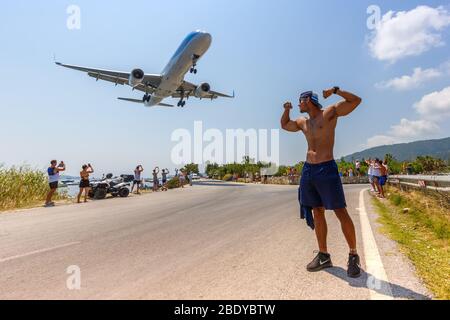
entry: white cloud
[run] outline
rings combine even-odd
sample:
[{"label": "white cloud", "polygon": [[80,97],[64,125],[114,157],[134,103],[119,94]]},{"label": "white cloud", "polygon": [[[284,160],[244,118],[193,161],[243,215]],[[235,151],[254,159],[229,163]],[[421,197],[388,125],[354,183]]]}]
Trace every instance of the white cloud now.
[{"label": "white cloud", "polygon": [[435,8],[424,6],[419,6],[409,11],[402,11],[398,12],[390,11],[385,14],[377,25],[371,37],[369,44],[370,51],[374,57],[380,60],[394,62],[402,58],[409,56],[416,56],[433,48],[444,45],[440,32],[450,24],[450,14],[442,6]]},{"label": "white cloud", "polygon": [[397,90],[405,90],[412,89],[416,88],[430,80],[437,78],[443,75],[440,70],[432,68],[423,70],[419,67],[420,68],[415,68],[412,75],[405,75],[401,77],[394,78],[387,81],[381,82],[374,85],[378,88],[385,89],[391,88]]},{"label": "white cloud", "polygon": [[395,138],[389,136],[383,135],[377,135],[367,139],[367,143],[362,147],[366,148],[370,148],[383,145],[390,145],[396,143]]},{"label": "white cloud", "polygon": [[390,134],[394,137],[400,139],[409,139],[424,136],[435,133],[439,130],[439,126],[435,123],[431,121],[425,120],[421,120],[411,121],[407,119],[403,118],[400,123],[391,127]]},{"label": "white cloud", "polygon": [[366,148],[371,148],[376,146],[385,145],[389,145],[397,143],[409,142],[420,138],[424,138],[431,137],[440,131],[440,128],[435,122],[426,120],[409,120],[405,118],[401,119],[399,124],[393,125],[386,135],[376,135],[370,138],[368,138],[366,144],[362,146]]},{"label": "white cloud", "polygon": [[424,117],[430,119],[440,119],[442,120],[450,115],[450,86],[440,91],[436,91],[426,95],[418,102],[413,105],[416,111]]},{"label": "white cloud", "polygon": [[[417,120],[410,120],[403,118],[401,119],[399,124],[392,125],[385,135],[376,135],[370,138],[369,137],[363,147],[369,148],[381,145],[387,145],[397,143],[407,142],[415,140],[419,138],[429,138],[437,135],[441,131],[439,123],[447,120],[450,116],[450,86],[441,90],[430,93],[422,97],[420,101],[415,103],[413,107],[421,118]],[[440,66],[443,71],[445,69],[441,66],[448,66],[448,62]]]},{"label": "white cloud", "polygon": [[377,135],[372,137],[368,139],[366,143],[363,147],[368,148],[379,146],[412,141],[418,139],[423,139],[431,137],[440,131],[439,126],[435,122],[427,120],[407,120],[409,119],[401,119],[399,124],[393,125],[386,135]]}]

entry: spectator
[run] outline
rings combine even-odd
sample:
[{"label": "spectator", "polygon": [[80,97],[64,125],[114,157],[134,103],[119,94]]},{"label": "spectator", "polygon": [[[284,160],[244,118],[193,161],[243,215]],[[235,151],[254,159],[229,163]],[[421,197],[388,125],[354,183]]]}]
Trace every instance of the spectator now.
[{"label": "spectator", "polygon": [[161,173],[162,173],[162,191],[167,191],[167,175],[169,174],[169,170],[166,168],[167,169],[163,169]]},{"label": "spectator", "polygon": [[185,174],[184,170],[180,170],[179,179],[179,183],[181,188],[184,188],[185,180]]},{"label": "spectator", "polygon": [[131,188],[131,192],[133,192],[134,187],[136,184],[136,194],[140,194],[139,189],[139,188],[142,183],[141,173],[144,171],[142,165],[138,165],[134,171],[134,178],[133,183]]},{"label": "spectator", "polygon": [[369,158],[370,159],[366,160],[366,164],[368,165],[368,173],[369,182],[371,186],[371,190],[372,192],[376,192],[376,189],[373,176],[373,160]]},{"label": "spectator", "polygon": [[45,205],[47,207],[54,206],[55,204],[52,200],[53,195],[57,189],[58,187],[59,178],[60,178],[59,172],[65,171],[65,165],[63,161],[62,160],[58,166],[57,165],[57,160],[53,160],[50,162],[51,166],[47,168],[48,179],[50,190],[47,195]]},{"label": "spectator", "polygon": [[188,177],[189,181],[189,185],[192,186],[193,182],[193,173],[191,172],[190,171]]},{"label": "spectator", "polygon": [[153,171],[153,190],[154,192],[158,191],[159,187],[159,180],[158,175],[159,171],[159,167],[155,167],[155,169]]},{"label": "spectator", "polygon": [[361,171],[360,173],[361,168],[361,164],[359,160],[356,160],[355,164],[356,172],[357,176],[360,177],[361,175]]},{"label": "spectator", "polygon": [[353,173],[353,169],[351,168],[349,168],[348,173],[349,177],[353,177],[354,176]]},{"label": "spectator", "polygon": [[77,203],[80,203],[80,199],[83,192],[84,190],[84,202],[88,202],[87,201],[88,194],[90,190],[90,186],[89,175],[94,172],[94,170],[90,164],[87,165],[83,165],[82,167],[82,171],[80,173],[80,178],[81,178],[79,186],[80,190],[77,196]]},{"label": "spectator", "polygon": [[380,176],[379,181],[381,196],[383,198],[385,197],[384,190],[384,186],[387,180],[387,168],[380,159],[379,163],[380,171]]},{"label": "spectator", "polygon": [[378,191],[378,195],[380,198],[384,198],[384,195],[380,184],[381,172],[380,162],[378,158],[376,158],[373,162],[373,181],[377,191]]}]

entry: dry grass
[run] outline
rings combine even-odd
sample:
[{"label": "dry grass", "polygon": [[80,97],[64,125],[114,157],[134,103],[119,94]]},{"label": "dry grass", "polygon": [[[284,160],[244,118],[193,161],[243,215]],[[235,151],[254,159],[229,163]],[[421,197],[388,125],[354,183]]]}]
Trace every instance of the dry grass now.
[{"label": "dry grass", "polygon": [[[44,172],[24,166],[7,168],[0,167],[0,211],[10,210],[15,209],[33,206],[38,204],[42,204],[45,200],[46,195],[49,190],[48,182],[46,174]],[[59,193],[54,195],[54,199],[64,199],[68,198],[67,193]]]},{"label": "dry grass", "polygon": [[[408,192],[389,187],[387,191],[388,195],[388,201],[381,202],[378,198],[373,200],[380,213],[380,221],[383,225],[382,230],[399,243],[401,249],[411,260],[415,266],[419,276],[438,299],[450,299],[450,212],[447,207],[442,205],[440,199],[433,196],[427,196],[420,192],[414,191]],[[409,209],[406,213],[405,208]]]}]

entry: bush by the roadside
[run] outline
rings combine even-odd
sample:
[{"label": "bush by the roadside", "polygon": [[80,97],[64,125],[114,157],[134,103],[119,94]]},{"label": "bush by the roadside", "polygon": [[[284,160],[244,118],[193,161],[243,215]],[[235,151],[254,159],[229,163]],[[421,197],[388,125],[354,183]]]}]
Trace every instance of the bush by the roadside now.
[{"label": "bush by the roadside", "polygon": [[231,174],[225,174],[222,179],[224,181],[231,181],[233,177],[233,175]]},{"label": "bush by the roadside", "polygon": [[170,189],[178,188],[180,182],[178,177],[174,177],[168,181],[167,184],[167,188]]},{"label": "bush by the roadside", "polygon": [[[45,173],[39,170],[29,168],[25,166],[8,168],[0,167],[0,210],[6,210],[19,208],[28,206],[45,200],[46,195],[49,190],[47,177]],[[56,193],[54,199],[68,198],[65,193]]]}]

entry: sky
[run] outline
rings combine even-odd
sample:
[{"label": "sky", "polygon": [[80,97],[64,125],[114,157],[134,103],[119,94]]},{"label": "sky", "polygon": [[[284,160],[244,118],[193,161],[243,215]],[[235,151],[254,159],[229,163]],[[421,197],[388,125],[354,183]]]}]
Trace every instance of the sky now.
[{"label": "sky", "polygon": [[[157,165],[173,169],[171,151],[176,143],[171,140],[172,131],[181,128],[193,131],[194,121],[203,121],[203,129],[279,129],[283,102],[292,101],[296,107],[300,91],[312,90],[318,92],[336,85],[363,98],[363,103],[349,116],[339,119],[334,153],[336,158],[373,146],[450,136],[448,121],[450,116],[450,3],[442,1],[347,1],[344,6],[341,1],[212,1],[192,0],[188,7],[184,1],[4,1],[0,6],[0,66],[2,73],[0,80],[0,164],[6,166],[27,164],[35,168],[46,168],[51,159],[65,160],[69,174],[77,174],[82,164],[90,162],[99,174],[109,172],[118,174],[131,172],[138,163],[150,169]],[[149,108],[117,100],[118,96],[141,98],[141,94],[126,87],[95,80],[82,73],[54,66],[54,57],[64,63],[124,71],[139,67],[147,73],[160,73],[187,33],[199,29],[207,31],[214,37],[211,47],[198,64],[198,74],[186,76],[186,80],[195,83],[208,82],[214,90],[226,93],[236,92],[236,99],[198,100],[190,99],[185,108]],[[292,164],[305,160],[307,144],[301,133],[288,133],[280,130],[280,164]],[[80,9],[79,29],[69,29],[66,24],[73,12],[66,12],[72,4]],[[325,105],[339,101],[337,96],[321,102]],[[300,116],[298,109],[294,108],[292,118]],[[177,102],[170,98],[164,102]]]}]

